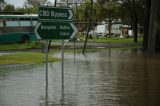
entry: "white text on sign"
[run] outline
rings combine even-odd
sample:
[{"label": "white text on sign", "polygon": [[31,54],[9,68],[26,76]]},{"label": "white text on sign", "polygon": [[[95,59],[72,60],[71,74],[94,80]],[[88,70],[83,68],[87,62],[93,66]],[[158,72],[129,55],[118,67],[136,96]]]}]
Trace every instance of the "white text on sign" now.
[{"label": "white text on sign", "polygon": [[61,12],[49,11],[45,10],[41,10],[39,13],[40,16],[45,16],[49,17],[50,16],[56,18],[67,18],[67,16],[68,18],[67,13],[63,12],[59,13]]}]

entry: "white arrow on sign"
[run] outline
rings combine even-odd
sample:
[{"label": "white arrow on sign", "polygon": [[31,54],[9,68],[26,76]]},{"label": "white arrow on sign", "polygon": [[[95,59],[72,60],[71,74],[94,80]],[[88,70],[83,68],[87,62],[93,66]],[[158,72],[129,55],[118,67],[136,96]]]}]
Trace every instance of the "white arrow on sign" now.
[{"label": "white arrow on sign", "polygon": [[35,32],[37,39],[42,39],[38,33],[37,30],[40,26],[42,24],[38,22],[35,29]]},{"label": "white arrow on sign", "polygon": [[73,15],[73,14],[72,10],[68,10],[69,14],[70,14],[68,18],[68,19],[72,19]]},{"label": "white arrow on sign", "polygon": [[74,31],[71,36],[70,38],[73,38],[77,32],[78,31],[74,24],[72,23],[70,23],[70,25],[73,29]]}]

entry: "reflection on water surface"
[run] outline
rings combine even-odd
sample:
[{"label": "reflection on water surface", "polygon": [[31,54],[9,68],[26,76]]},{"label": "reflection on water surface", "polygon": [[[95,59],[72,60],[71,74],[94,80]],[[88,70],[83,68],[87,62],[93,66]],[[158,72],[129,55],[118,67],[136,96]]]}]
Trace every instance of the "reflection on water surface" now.
[{"label": "reflection on water surface", "polygon": [[147,56],[139,51],[129,50],[112,50],[110,59],[108,56],[108,51],[103,52],[89,53],[85,56],[81,54],[76,54],[75,62],[73,58],[73,54],[65,54],[66,59],[64,65],[64,89],[62,89],[61,70],[61,62],[49,63],[49,83],[46,87],[45,76],[45,65],[40,65],[33,67],[29,66],[29,68],[25,67],[21,68],[11,68],[8,70],[1,68],[0,77],[0,106],[156,106],[160,105],[159,99],[160,97],[160,59],[160,55],[157,54],[154,58],[147,58]]}]

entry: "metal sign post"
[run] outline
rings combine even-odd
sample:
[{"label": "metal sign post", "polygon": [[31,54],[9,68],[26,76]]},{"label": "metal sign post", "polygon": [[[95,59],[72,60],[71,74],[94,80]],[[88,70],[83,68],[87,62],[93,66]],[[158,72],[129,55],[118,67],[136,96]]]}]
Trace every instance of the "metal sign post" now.
[{"label": "metal sign post", "polygon": [[109,46],[109,59],[110,61],[111,51],[111,44],[109,40],[108,44],[109,42],[108,48]]},{"label": "metal sign post", "polygon": [[62,47],[61,45],[62,53],[62,92],[64,89],[64,40],[62,38]]},{"label": "metal sign post", "polygon": [[[77,30],[74,24],[73,23],[73,19],[72,21],[74,14],[72,9],[67,7],[68,8],[64,8],[44,6],[45,7],[39,7],[39,11],[38,18],[39,16],[39,21],[35,29],[35,32],[38,39],[41,39],[46,40],[46,54],[45,58],[46,64],[46,89],[48,89],[48,44],[49,40],[56,39],[62,40],[62,90],[64,93],[64,39],[70,39],[74,37],[77,32]],[[55,0],[56,3],[57,0]]]},{"label": "metal sign post", "polygon": [[46,54],[45,58],[46,66],[46,84],[48,87],[48,40],[46,40],[46,52],[45,50]]}]

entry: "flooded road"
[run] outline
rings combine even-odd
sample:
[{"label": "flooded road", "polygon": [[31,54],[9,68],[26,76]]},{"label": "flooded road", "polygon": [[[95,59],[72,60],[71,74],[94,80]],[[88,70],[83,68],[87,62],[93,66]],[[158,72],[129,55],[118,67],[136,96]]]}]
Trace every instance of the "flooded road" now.
[{"label": "flooded road", "polygon": [[[111,52],[111,57],[109,58],[108,51],[99,52],[93,53],[87,53],[85,56],[81,54],[75,54],[75,60],[73,54],[65,53],[64,70],[64,82],[62,81],[61,70],[61,62],[49,63],[48,77],[49,81],[47,87],[45,80],[45,64],[38,65],[24,66],[14,68],[10,67],[9,69],[3,68],[1,66],[0,73],[0,106],[159,106],[160,104],[160,55],[157,54],[154,58],[147,58],[147,56],[140,51],[134,50],[122,50],[112,49]],[[57,56],[61,56],[61,54],[57,54]],[[64,88],[61,87],[64,83]]]}]

